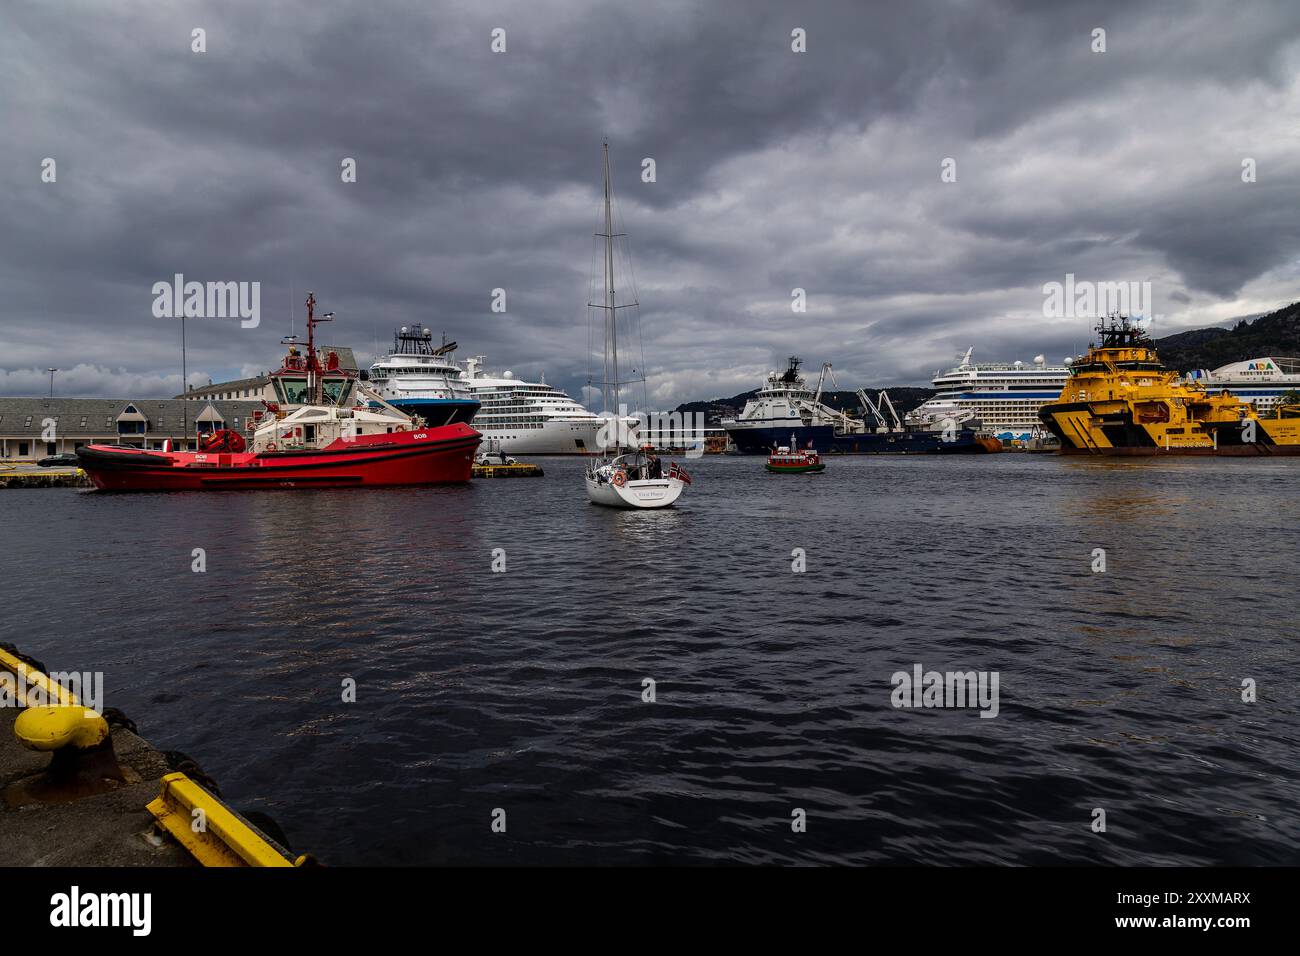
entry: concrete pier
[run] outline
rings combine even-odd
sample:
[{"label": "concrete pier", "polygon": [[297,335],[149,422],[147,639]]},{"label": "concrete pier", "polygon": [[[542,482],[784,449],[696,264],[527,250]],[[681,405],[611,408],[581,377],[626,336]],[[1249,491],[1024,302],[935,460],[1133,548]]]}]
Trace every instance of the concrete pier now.
[{"label": "concrete pier", "polygon": [[121,726],[111,728],[112,750],[124,780],[105,778],[94,772],[57,784],[47,781],[45,771],[52,759],[51,754],[25,749],[14,736],[14,721],[22,710],[19,706],[0,707],[0,866],[197,866],[195,859],[179,844],[157,834],[147,804],[158,796],[163,775],[172,771],[166,756],[136,734]]},{"label": "concrete pier", "polygon": [[542,467],[534,464],[518,463],[514,464],[501,464],[473,465],[473,477],[478,478],[513,477],[542,477],[544,473]]},{"label": "concrete pier", "polygon": [[[0,470],[0,488],[39,488],[62,487],[85,488],[94,486],[81,470],[71,469],[33,469]],[[473,478],[516,477],[540,477],[544,475],[542,467],[534,464],[505,464],[473,465]]]},{"label": "concrete pier", "polygon": [[87,476],[78,469],[66,468],[39,468],[35,466],[25,467],[0,467],[0,488],[93,487]]},{"label": "concrete pier", "polygon": [[0,644],[0,843],[0,866],[294,867],[317,864],[309,855],[293,856],[273,820],[263,816],[259,825],[222,803],[215,783],[184,753],[159,751],[136,733],[130,718],[112,709],[100,713],[81,702],[66,676],[45,674],[42,665],[7,644]]}]

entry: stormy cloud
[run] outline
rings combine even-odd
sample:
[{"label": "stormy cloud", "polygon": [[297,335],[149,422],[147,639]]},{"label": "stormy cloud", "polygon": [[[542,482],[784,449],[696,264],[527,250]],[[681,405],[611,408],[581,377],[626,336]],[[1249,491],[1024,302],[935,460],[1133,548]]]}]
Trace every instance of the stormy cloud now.
[{"label": "stormy cloud", "polygon": [[[499,370],[538,375],[579,395],[589,370],[587,300],[600,189],[600,142],[611,141],[616,198],[635,264],[650,402],[659,406],[742,391],[790,354],[833,363],[841,385],[918,384],[971,345],[985,359],[1061,358],[1085,345],[1087,321],[1043,318],[1043,284],[1065,278],[1153,283],[1156,335],[1266,311],[1297,298],[1300,85],[1300,7],[1292,3],[730,2],[583,3],[19,2],[0,10],[0,394],[43,394],[53,365],[59,395],[169,395],[181,389],[179,323],[152,315],[153,285],[173,278],[261,283],[261,324],[202,318],[186,323],[191,385],[273,367],[309,288],[338,318],[328,337],[370,359],[400,324],[424,324]],[[807,290],[808,313],[791,313],[791,289]],[[507,313],[491,312],[492,289],[507,290]],[[806,30],[807,53],[791,51],[793,29]],[[356,159],[357,182],[341,181],[343,159]],[[506,52],[491,51],[492,29],[505,29]],[[955,159],[956,182],[940,181],[943,160]],[[641,181],[645,157],[655,159],[656,182]],[[1254,159],[1256,182],[1242,182],[1243,160]],[[191,49],[194,29],[205,30],[206,52]],[[56,160],[57,179],[42,180],[45,159]],[[1105,30],[1106,52],[1093,52],[1097,28]]]}]

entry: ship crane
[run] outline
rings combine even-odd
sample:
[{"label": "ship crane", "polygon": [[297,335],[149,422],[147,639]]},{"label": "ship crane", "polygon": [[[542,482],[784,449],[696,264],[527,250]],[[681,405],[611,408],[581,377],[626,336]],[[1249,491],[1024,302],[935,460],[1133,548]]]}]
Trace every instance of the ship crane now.
[{"label": "ship crane", "polygon": [[838,383],[835,377],[831,363],[825,362],[822,367],[813,401],[814,410],[821,409],[825,412],[832,412],[838,419],[841,427],[847,431],[856,427],[856,423],[848,413],[840,409],[835,409],[822,405],[821,400],[824,382],[828,372],[835,389],[839,389]]},{"label": "ship crane", "polygon": [[886,391],[882,390],[879,394],[878,403],[882,408],[887,408],[889,412],[892,423],[892,429],[896,431],[902,430],[902,425],[900,419],[892,402]]},{"label": "ship crane", "polygon": [[[878,400],[874,402],[863,388],[858,388],[856,393],[864,409],[864,417],[869,413],[879,424],[879,428],[888,431],[902,431],[902,426],[892,402],[886,392],[882,390],[879,394]],[[887,408],[890,417],[886,418],[884,412]]]},{"label": "ship crane", "polygon": [[822,365],[821,372],[819,376],[816,392],[814,398],[814,403],[820,403],[821,398],[823,391],[823,386],[826,375],[830,374],[832,382],[838,391],[838,383],[835,379],[831,363],[827,362]]}]

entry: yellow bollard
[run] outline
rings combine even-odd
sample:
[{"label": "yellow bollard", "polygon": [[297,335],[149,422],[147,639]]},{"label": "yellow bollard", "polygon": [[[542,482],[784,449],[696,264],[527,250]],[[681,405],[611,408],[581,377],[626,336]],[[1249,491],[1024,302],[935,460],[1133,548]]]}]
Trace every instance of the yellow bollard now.
[{"label": "yellow bollard", "polygon": [[67,747],[76,750],[85,750],[99,746],[109,735],[109,727],[105,719],[94,711],[75,706],[60,706],[29,707],[17,716],[14,725],[14,733],[19,742],[29,749],[46,752],[57,751]]}]

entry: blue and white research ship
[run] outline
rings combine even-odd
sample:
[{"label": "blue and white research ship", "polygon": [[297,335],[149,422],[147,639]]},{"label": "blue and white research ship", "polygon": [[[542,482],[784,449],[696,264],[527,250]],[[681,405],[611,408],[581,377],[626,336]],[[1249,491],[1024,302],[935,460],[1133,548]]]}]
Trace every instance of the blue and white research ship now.
[{"label": "blue and white research ship", "polygon": [[401,327],[395,334],[393,350],[387,358],[373,363],[368,372],[370,386],[387,402],[407,414],[419,416],[431,427],[471,422],[481,406],[451,356],[457,346],[455,342],[434,346],[430,329]]},{"label": "blue and white research ship", "polygon": [[[955,420],[902,424],[887,394],[882,391],[874,402],[863,389],[856,390],[864,415],[860,418],[822,403],[822,380],[814,392],[799,373],[800,359],[791,356],[786,372],[770,371],[764,384],[736,418],[720,422],[741,454],[767,454],[777,447],[791,444],[829,454],[931,454],[978,453],[1001,449],[999,444],[988,439],[975,420]],[[822,379],[830,369],[829,364],[823,366]]]}]

